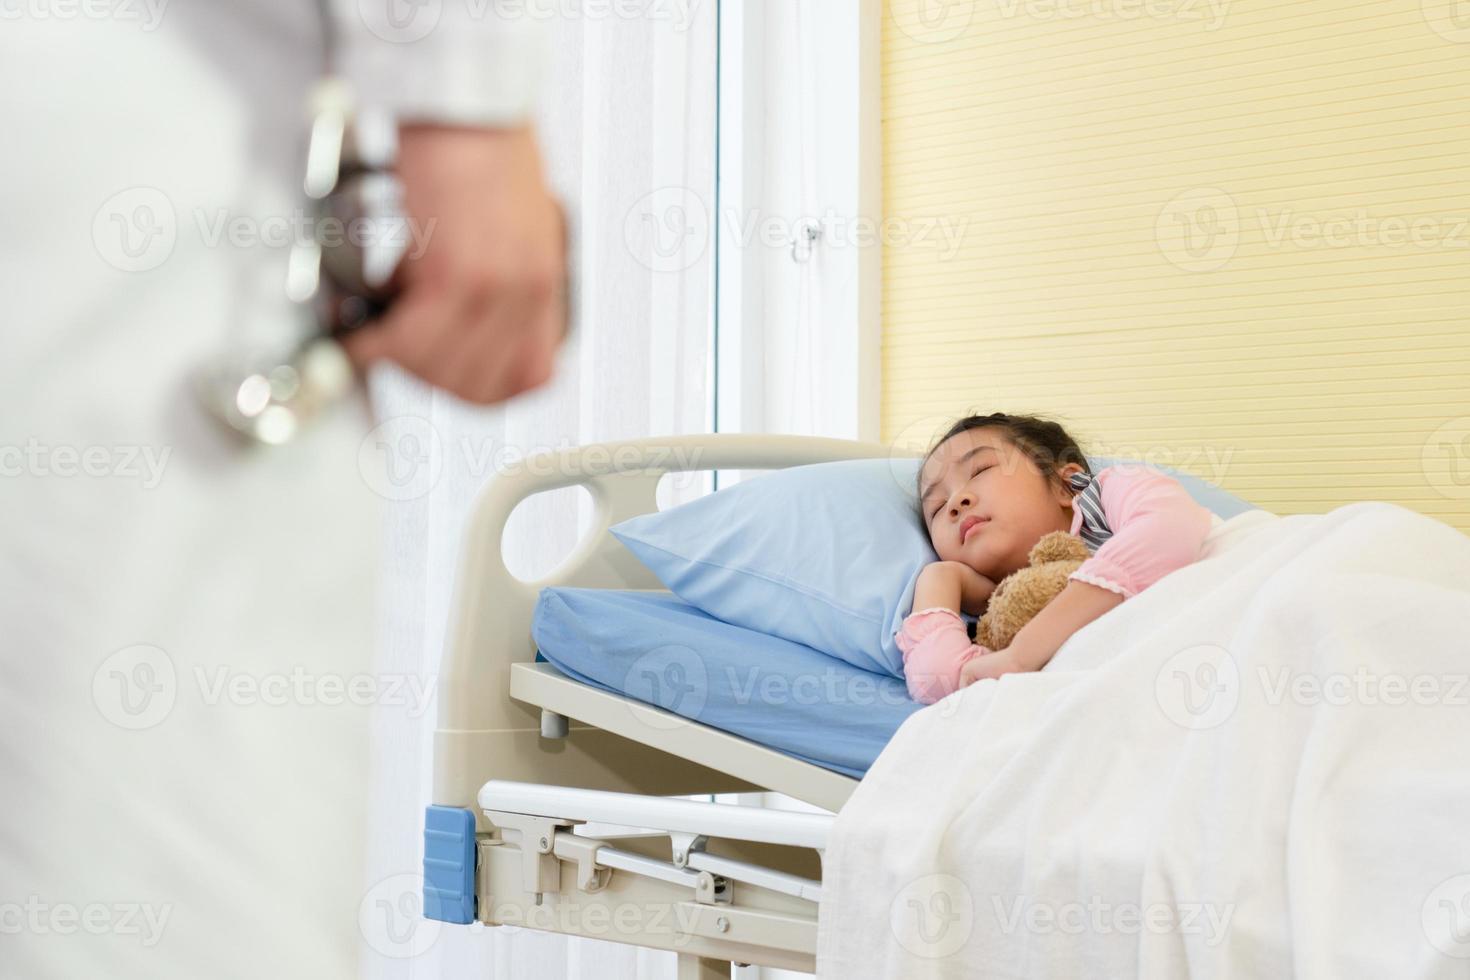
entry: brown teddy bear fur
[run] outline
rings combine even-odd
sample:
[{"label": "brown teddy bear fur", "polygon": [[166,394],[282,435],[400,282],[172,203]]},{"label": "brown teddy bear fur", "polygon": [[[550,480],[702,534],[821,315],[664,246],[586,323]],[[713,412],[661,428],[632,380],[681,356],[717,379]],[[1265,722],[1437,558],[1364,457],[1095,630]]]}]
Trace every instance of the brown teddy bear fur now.
[{"label": "brown teddy bear fur", "polygon": [[975,642],[993,651],[1008,648],[1017,633],[1066,587],[1069,575],[1090,557],[1090,553],[1081,538],[1063,531],[1056,531],[1043,536],[1029,554],[1029,566],[1009,575],[999,583],[990,598],[985,612],[976,625]]}]

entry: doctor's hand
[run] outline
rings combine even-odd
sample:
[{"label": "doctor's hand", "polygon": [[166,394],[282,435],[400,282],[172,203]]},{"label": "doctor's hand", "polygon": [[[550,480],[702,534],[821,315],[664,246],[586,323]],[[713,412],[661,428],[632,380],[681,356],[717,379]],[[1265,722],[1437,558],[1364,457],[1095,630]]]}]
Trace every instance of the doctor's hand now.
[{"label": "doctor's hand", "polygon": [[560,206],[545,188],[536,140],[530,128],[492,129],[426,124],[404,124],[400,136],[398,170],[403,184],[411,240],[390,284],[397,295],[383,317],[344,338],[344,347],[359,369],[378,359],[392,360],[422,379],[473,403],[494,404],[544,384],[551,377],[555,354],[566,334],[566,230]]}]

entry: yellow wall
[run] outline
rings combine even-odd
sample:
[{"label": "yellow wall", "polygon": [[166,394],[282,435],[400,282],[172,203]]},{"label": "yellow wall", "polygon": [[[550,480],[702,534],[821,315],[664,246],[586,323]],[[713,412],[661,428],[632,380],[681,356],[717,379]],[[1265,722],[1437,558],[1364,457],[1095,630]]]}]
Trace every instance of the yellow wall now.
[{"label": "yellow wall", "polygon": [[883,32],[885,235],[882,438],[924,444],[940,423],[969,412],[1040,411],[1063,420],[1090,452],[1142,456],[1202,475],[1275,512],[1314,512],[1362,499],[1392,500],[1470,530],[1470,15],[1453,0],[887,0]]}]

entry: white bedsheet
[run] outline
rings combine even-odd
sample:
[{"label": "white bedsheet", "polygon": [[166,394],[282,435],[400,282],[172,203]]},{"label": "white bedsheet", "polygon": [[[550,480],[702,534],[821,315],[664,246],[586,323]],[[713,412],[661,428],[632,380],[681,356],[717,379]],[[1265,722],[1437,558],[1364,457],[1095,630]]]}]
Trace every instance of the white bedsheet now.
[{"label": "white bedsheet", "polygon": [[838,816],[825,860],[818,949],[818,977],[1176,977],[1421,978],[1470,976],[1470,538],[1443,524],[1389,503],[1363,503],[1316,515],[1278,517],[1254,510],[1215,528],[1202,560],[1167,577],[1074,635],[1044,671],[981,682],[909,717]]}]

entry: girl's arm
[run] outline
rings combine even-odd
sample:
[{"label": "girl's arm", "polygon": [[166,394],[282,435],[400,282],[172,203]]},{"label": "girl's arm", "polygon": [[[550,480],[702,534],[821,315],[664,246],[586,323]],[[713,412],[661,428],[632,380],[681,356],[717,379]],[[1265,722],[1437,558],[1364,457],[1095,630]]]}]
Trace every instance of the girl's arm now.
[{"label": "girl's arm", "polygon": [[1214,522],[1211,513],[1192,498],[1180,483],[1167,475],[1138,465],[1109,468],[1098,474],[1101,504],[1114,535],[1071,575],[1065,590],[1020,631],[1006,650],[968,661],[961,675],[961,685],[1015,671],[1037,670],[1046,663],[1071,634],[1172,571],[1196,561]]},{"label": "girl's arm", "polygon": [[971,642],[960,611],[976,614],[982,612],[996,584],[961,562],[933,562],[923,569],[916,584],[913,611],[904,621],[895,639],[902,653],[904,675],[910,696],[921,703],[930,704],[959,688],[962,669],[966,662],[988,651]]},{"label": "girl's arm", "polygon": [[1210,511],[1195,501],[1178,481],[1165,474],[1144,467],[1124,465],[1107,469],[1098,475],[1100,501],[1113,534],[1070,578],[1108,589],[1128,599],[1166,575],[1197,560],[1203,544],[1215,521]]},{"label": "girl's arm", "polygon": [[938,561],[925,566],[918,577],[912,609],[916,612],[939,607],[975,615],[981,614],[996,586],[994,582],[960,561]]},{"label": "girl's arm", "polygon": [[1072,634],[1121,603],[1125,598],[1117,592],[1074,579],[1028,623],[1019,631],[1005,650],[969,659],[961,670],[960,687],[980,679],[999,676],[1004,673],[1040,670]]}]

